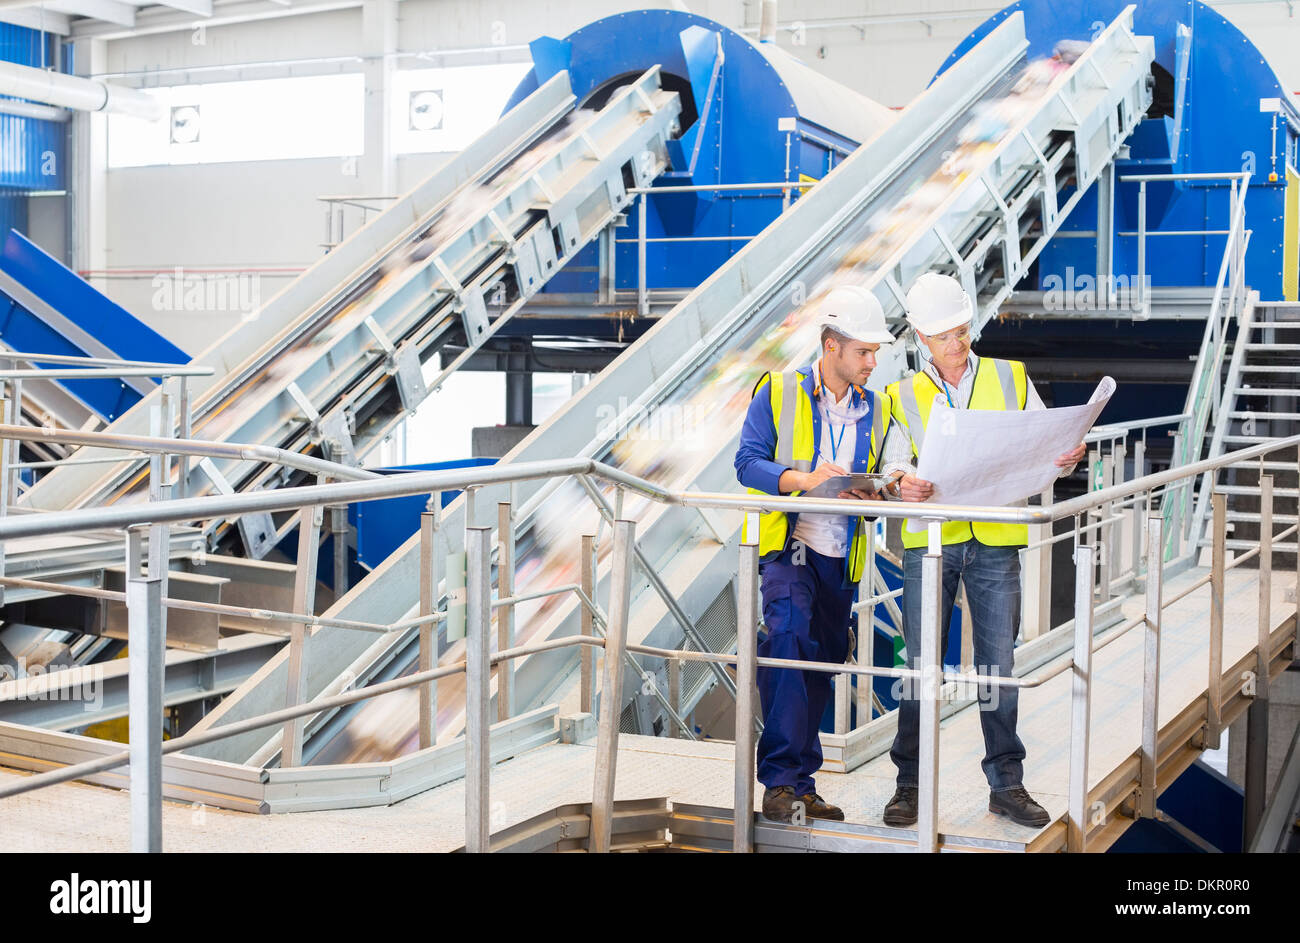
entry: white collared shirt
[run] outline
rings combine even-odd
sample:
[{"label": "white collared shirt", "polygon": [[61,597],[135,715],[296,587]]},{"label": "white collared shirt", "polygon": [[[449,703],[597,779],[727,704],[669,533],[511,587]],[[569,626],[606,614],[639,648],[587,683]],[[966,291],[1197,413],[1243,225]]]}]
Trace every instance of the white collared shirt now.
[{"label": "white collared shirt", "polygon": [[[802,513],[797,516],[792,539],[800,541],[818,553],[830,557],[845,557],[848,551],[852,518],[846,515]],[[830,393],[821,385],[822,395],[816,396],[822,424],[819,446],[814,469],[824,462],[831,462],[843,469],[850,470],[855,457],[857,435],[855,422],[842,425],[830,421],[823,397]],[[850,383],[844,395],[836,404],[840,408],[850,408],[854,390]],[[819,384],[819,377],[814,375],[814,383]]]}]

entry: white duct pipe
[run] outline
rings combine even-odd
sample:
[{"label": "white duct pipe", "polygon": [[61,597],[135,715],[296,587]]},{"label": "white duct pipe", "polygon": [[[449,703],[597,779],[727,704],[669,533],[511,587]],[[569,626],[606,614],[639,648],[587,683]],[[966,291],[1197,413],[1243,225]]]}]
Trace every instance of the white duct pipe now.
[{"label": "white duct pipe", "polygon": [[150,120],[158,120],[164,117],[165,109],[161,102],[138,90],[94,80],[0,61],[0,95],[7,95],[79,110],[116,112]]},{"label": "white duct pipe", "polygon": [[761,7],[761,14],[759,36],[759,41],[765,43],[775,43],[778,18],[777,0],[763,0]]}]

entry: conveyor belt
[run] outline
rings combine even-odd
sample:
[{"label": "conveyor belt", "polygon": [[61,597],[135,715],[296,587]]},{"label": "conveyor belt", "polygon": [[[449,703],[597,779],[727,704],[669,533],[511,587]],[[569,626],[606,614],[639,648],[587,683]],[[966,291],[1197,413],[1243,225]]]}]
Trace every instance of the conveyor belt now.
[{"label": "conveyor belt", "polygon": [[[355,464],[431,392],[420,369],[448,340],[477,349],[631,201],[627,188],[647,185],[666,168],[666,141],[677,132],[678,94],[661,89],[657,67],[624,86],[598,110],[576,109],[566,74],[557,75],[460,156],[298,278],[246,323],[194,361],[218,367],[218,376],[195,392],[193,435],[206,440],[264,443]],[[144,499],[147,465],[125,462],[112,465],[59,468],[40,483],[25,501],[30,507],[48,509]],[[296,483],[302,474],[249,462],[217,461],[190,470],[187,494],[272,487]],[[240,521],[245,553],[261,558],[292,526],[291,515],[277,523],[252,515]],[[156,394],[109,428],[110,432],[143,432]],[[230,530],[229,521],[207,524],[211,547]]]}]

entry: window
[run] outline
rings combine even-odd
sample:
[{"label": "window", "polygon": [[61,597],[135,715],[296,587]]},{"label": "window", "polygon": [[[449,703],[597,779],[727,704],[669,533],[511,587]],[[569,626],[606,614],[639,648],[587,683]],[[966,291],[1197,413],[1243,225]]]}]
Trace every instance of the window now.
[{"label": "window", "polygon": [[511,94],[532,67],[529,62],[424,69],[402,70],[395,73],[391,101],[391,123],[396,153],[449,152],[462,150],[497,121]]},{"label": "window", "polygon": [[364,146],[364,77],[359,73],[347,74],[165,87],[147,91],[163,101],[168,116],[156,123],[115,113],[108,116],[108,164],[110,168],[167,164],[183,164],[361,155]]}]

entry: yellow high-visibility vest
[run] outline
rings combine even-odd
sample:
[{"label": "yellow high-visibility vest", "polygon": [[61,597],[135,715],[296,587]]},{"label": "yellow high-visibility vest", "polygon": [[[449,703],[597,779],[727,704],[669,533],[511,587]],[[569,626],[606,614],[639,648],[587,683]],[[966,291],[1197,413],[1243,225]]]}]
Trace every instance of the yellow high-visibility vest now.
[{"label": "yellow high-visibility vest", "polygon": [[[782,373],[768,373],[755,387],[754,395],[769,395],[776,434],[776,463],[803,472],[813,471],[815,461],[812,400],[802,383],[807,374],[798,370]],[[762,561],[773,559],[786,549],[794,529],[785,512],[766,512],[759,515],[759,554]],[[863,395],[872,397],[872,425],[869,438],[868,472],[875,472],[878,467],[887,424],[893,407],[888,396],[874,391],[862,390]],[[867,524],[862,517],[855,517],[847,559],[846,576],[850,583],[858,583],[865,569],[867,550]],[[749,514],[745,514],[741,539],[748,541]],[[748,488],[748,494],[766,494],[761,490]],[[789,496],[798,496],[802,491],[795,491]]]},{"label": "yellow high-visibility vest", "polygon": [[[1021,362],[978,357],[973,389],[968,409],[997,410],[1024,410],[1028,386],[1025,365]],[[913,461],[919,456],[935,397],[944,395],[929,374],[923,371],[888,386],[887,392],[893,403],[893,419],[908,429],[913,442]],[[973,538],[986,545],[997,546],[1028,545],[1027,525],[956,521],[943,524],[941,533],[943,545],[963,543]],[[902,530],[904,548],[927,546],[928,526],[922,519],[905,519]]]}]

